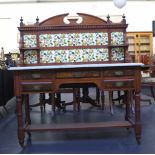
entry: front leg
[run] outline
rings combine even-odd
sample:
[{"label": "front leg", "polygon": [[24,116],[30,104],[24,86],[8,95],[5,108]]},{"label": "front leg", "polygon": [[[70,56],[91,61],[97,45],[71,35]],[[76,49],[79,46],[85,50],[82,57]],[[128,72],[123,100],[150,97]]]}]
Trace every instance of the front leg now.
[{"label": "front leg", "polygon": [[129,91],[125,91],[124,98],[124,102],[126,106],[126,110],[125,119],[127,121],[129,121],[130,117],[130,113],[131,99],[131,91],[127,90]]},{"label": "front leg", "polygon": [[140,93],[139,92],[135,92],[135,132],[137,143],[140,144],[141,134],[141,124],[140,109]]},{"label": "front leg", "polygon": [[19,143],[23,148],[24,144],[24,140],[25,136],[23,125],[23,119],[22,104],[22,96],[20,95],[18,96],[16,96],[16,100],[17,112],[18,128],[18,137]]},{"label": "front leg", "polygon": [[111,91],[109,91],[109,101],[110,107],[110,111],[113,116],[114,113],[113,106],[113,102],[112,98],[113,92]]},{"label": "front leg", "polygon": [[[25,118],[25,122],[28,126],[29,125],[31,124],[30,113],[30,109],[29,98],[29,94],[26,94],[25,97],[25,116],[26,114]],[[28,137],[31,137],[31,133],[29,132],[26,133],[30,136]]]}]

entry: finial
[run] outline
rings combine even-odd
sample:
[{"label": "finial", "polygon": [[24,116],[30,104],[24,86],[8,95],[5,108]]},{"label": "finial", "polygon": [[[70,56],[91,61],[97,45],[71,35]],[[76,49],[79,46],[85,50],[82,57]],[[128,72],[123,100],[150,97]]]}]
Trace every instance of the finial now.
[{"label": "finial", "polygon": [[21,16],[20,22],[20,26],[23,26],[23,18]]},{"label": "finial", "polygon": [[37,25],[39,23],[39,19],[37,15],[36,21]]},{"label": "finial", "polygon": [[107,17],[107,22],[110,23],[110,18],[109,13]]},{"label": "finial", "polygon": [[125,23],[126,23],[125,15],[123,14],[122,18],[122,22]]}]

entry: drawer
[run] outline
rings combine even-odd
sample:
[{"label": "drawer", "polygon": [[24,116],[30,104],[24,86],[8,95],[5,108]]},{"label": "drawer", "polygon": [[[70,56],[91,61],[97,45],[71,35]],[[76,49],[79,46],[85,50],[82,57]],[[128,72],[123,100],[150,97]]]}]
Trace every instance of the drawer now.
[{"label": "drawer", "polygon": [[103,83],[105,89],[126,89],[124,88],[130,89],[134,88],[134,79],[129,79],[131,80],[121,80],[123,81],[119,80],[120,81],[114,80],[104,80]]},{"label": "drawer", "polygon": [[116,77],[127,76],[134,76],[135,75],[135,71],[133,70],[105,70],[107,71],[103,71],[102,74],[104,77],[114,77],[112,76]]},{"label": "drawer", "polygon": [[86,78],[95,77],[99,77],[101,75],[100,72],[96,71],[69,71],[71,72],[67,71],[65,72],[60,72],[56,73],[56,78],[61,78],[59,79],[63,78],[61,79],[66,78]]},{"label": "drawer", "polygon": [[54,73],[47,71],[49,72],[45,71],[27,71],[25,72],[21,72],[21,80],[26,80],[41,79],[50,79],[54,78]]},{"label": "drawer", "polygon": [[53,85],[53,83],[51,82],[22,82],[21,85],[21,91],[24,92],[43,92],[52,91]]}]

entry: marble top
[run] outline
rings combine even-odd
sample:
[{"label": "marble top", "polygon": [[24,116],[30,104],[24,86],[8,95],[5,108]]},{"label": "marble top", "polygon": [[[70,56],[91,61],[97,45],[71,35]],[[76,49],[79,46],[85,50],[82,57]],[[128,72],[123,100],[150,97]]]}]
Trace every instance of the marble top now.
[{"label": "marble top", "polygon": [[65,69],[80,68],[94,68],[98,67],[99,68],[114,67],[125,67],[140,66],[144,66],[144,64],[142,63],[117,63],[113,64],[115,63],[112,63],[108,64],[67,64],[57,65],[41,66],[33,66],[17,67],[10,67],[9,70],[30,70],[45,69]]}]

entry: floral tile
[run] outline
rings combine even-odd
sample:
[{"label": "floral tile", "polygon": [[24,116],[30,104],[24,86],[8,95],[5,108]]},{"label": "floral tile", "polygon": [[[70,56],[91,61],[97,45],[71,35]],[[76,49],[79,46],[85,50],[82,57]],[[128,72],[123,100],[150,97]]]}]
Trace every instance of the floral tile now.
[{"label": "floral tile", "polygon": [[123,32],[112,32],[111,35],[111,44],[114,45],[120,45],[124,43],[124,37]]},{"label": "floral tile", "polygon": [[125,56],[124,53],[124,48],[112,48],[112,56],[111,57],[112,61],[123,61]]},{"label": "floral tile", "polygon": [[83,62],[82,51],[81,49],[71,49],[73,50],[68,50],[68,62]]},{"label": "floral tile", "polygon": [[66,33],[60,34],[43,34],[39,35],[39,39],[40,47],[53,47],[70,46],[88,46],[103,45],[107,45],[108,43],[108,33],[106,32],[97,32],[95,33],[72,33],[64,34]]},{"label": "floral tile", "polygon": [[68,62],[68,50],[56,50],[54,51],[55,63],[61,63],[64,62],[62,63]]},{"label": "floral tile", "polygon": [[108,49],[98,48],[100,49],[79,49],[61,50],[41,50],[40,53],[40,62],[43,63],[63,63],[80,62],[89,62],[104,61],[108,61],[109,59],[109,54]]},{"label": "floral tile", "polygon": [[36,64],[38,62],[37,59],[37,51],[33,50],[28,50],[24,52],[24,64]]},{"label": "floral tile", "polygon": [[33,47],[37,47],[37,44],[36,35],[25,35],[23,36],[24,42],[24,47],[27,48]]},{"label": "floral tile", "polygon": [[109,61],[109,52],[107,48],[99,48],[101,49],[97,49],[95,50],[96,56],[96,61]]},{"label": "floral tile", "polygon": [[52,50],[41,50],[40,53],[40,62],[43,63],[54,63],[55,61],[54,55],[54,51]]}]

